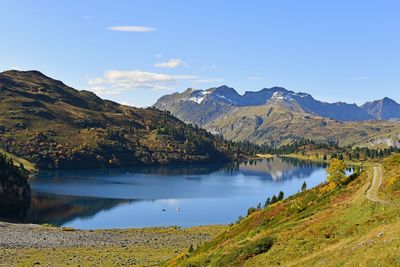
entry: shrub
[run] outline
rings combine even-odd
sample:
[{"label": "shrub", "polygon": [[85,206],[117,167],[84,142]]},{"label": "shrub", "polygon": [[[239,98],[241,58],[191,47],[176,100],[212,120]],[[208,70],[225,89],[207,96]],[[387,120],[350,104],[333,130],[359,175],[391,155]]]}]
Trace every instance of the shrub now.
[{"label": "shrub", "polygon": [[215,266],[240,266],[240,263],[245,261],[250,258],[255,256],[266,252],[270,250],[274,243],[274,239],[270,237],[264,237],[266,238],[259,239],[255,241],[252,241],[240,247],[235,249],[229,253],[224,255],[216,262]]},{"label": "shrub", "polygon": [[345,175],[346,167],[345,163],[341,160],[336,159],[332,159],[330,162],[330,164],[326,170],[326,171],[328,174],[327,180],[332,183],[336,184],[337,185],[341,185],[346,176]]}]

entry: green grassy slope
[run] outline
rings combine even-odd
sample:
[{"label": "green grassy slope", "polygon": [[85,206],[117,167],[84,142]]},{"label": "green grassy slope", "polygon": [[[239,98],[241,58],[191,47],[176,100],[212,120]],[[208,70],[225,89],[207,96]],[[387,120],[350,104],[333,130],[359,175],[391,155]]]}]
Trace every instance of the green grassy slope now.
[{"label": "green grassy slope", "polygon": [[61,82],[50,78],[36,71],[7,71],[0,74],[0,148],[5,151],[35,164],[40,168],[114,167],[119,166],[132,166],[150,164],[168,164],[219,161],[227,160],[235,157],[223,142],[205,131],[185,124],[168,113],[151,108],[145,109],[135,108],[118,104],[113,102],[101,99],[91,92],[79,91],[67,86]]},{"label": "green grassy slope", "polygon": [[343,146],[352,145],[379,147],[384,147],[388,145],[392,145],[399,141],[400,127],[400,122],[376,121],[354,122],[342,122],[309,114],[294,107],[276,104],[270,104],[268,105],[237,108],[225,116],[220,117],[205,125],[205,129],[223,134],[225,138],[232,140],[239,141],[245,140],[261,144],[265,143],[272,144],[283,144],[289,141],[303,138],[310,139],[317,141],[333,141],[338,143]]},{"label": "green grassy slope", "polygon": [[386,204],[377,203],[366,199],[365,195],[371,183],[373,171],[373,165],[367,166],[365,171],[357,178],[345,186],[341,187],[334,187],[328,184],[322,185],[298,194],[262,210],[255,212],[239,223],[232,226],[225,232],[191,253],[184,253],[166,265],[173,266],[326,266],[395,266],[400,264],[400,258],[398,253],[400,230],[400,154],[390,157],[383,162],[383,183],[379,190],[379,197],[385,200]]},{"label": "green grassy slope", "polygon": [[36,170],[36,166],[32,163],[20,157],[18,157],[1,149],[0,150],[0,154],[2,154],[6,156],[8,158],[12,159],[15,165],[16,166],[20,166],[20,164],[22,164],[26,170],[30,171],[28,172],[33,172]]}]

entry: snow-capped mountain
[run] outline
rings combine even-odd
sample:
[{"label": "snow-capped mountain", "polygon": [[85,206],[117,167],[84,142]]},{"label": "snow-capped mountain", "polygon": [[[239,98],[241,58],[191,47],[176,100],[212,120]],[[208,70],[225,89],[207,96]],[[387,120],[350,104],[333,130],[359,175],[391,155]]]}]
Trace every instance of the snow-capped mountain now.
[{"label": "snow-capped mountain", "polygon": [[315,115],[342,121],[358,121],[371,120],[377,118],[374,114],[368,113],[367,110],[360,107],[355,104],[348,104],[343,102],[331,103],[322,102],[315,99],[309,94],[305,93],[298,93],[279,87],[265,88],[257,92],[247,91],[242,95],[238,94],[236,90],[227,86],[220,86],[222,87],[211,88],[203,90],[188,89],[182,93],[176,93],[164,96],[159,99],[154,106],[162,110],[167,110],[179,118],[185,121],[201,125],[220,116],[224,116],[229,111],[236,108],[241,107],[265,105],[285,105],[295,111],[303,111]]}]

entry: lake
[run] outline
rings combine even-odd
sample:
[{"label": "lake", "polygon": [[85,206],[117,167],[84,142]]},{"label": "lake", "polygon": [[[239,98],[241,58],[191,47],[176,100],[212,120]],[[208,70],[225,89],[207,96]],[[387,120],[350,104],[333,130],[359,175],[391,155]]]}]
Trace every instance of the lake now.
[{"label": "lake", "polygon": [[286,197],[299,192],[304,180],[310,188],[324,182],[326,176],[324,166],[320,164],[276,157],[271,159],[263,159],[225,165],[202,165],[110,169],[102,170],[83,170],[48,172],[39,172],[31,182],[32,195],[29,207],[21,213],[10,215],[14,221],[37,223],[48,223],[56,225],[81,229],[116,228],[170,226],[174,225],[184,227],[212,224],[226,224],[236,221],[239,216],[245,216],[248,208],[265,202],[266,198],[283,191]]}]

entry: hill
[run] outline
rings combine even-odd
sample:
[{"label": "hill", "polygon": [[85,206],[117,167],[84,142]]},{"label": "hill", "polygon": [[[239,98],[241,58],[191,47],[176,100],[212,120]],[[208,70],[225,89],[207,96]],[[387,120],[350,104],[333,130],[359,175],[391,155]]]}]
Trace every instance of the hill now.
[{"label": "hill", "polygon": [[0,74],[0,148],[7,152],[30,161],[42,169],[132,166],[151,164],[171,164],[225,161],[234,159],[237,155],[230,151],[222,140],[201,129],[184,123],[167,112],[163,112],[152,108],[143,109],[126,106],[100,98],[88,91],[79,91],[68,86],[59,81],[50,78],[37,71],[7,71]]},{"label": "hill", "polygon": [[399,264],[398,253],[400,226],[399,192],[400,188],[400,154],[386,158],[383,162],[370,162],[361,174],[351,176],[340,186],[335,186],[331,184],[323,184],[313,189],[305,191],[252,213],[246,218],[234,224],[226,231],[209,242],[200,246],[193,251],[184,253],[165,265],[172,266],[325,266],[395,266]]},{"label": "hill", "polygon": [[367,146],[374,147],[399,146],[400,124],[396,122],[378,121],[343,122],[309,114],[294,106],[289,106],[275,102],[272,102],[266,105],[238,108],[226,115],[208,123],[202,126],[212,132],[221,134],[226,138],[231,140],[240,141],[246,140],[260,144],[266,143],[272,145],[280,145],[305,138],[321,142],[330,142],[337,143],[342,146]]}]

